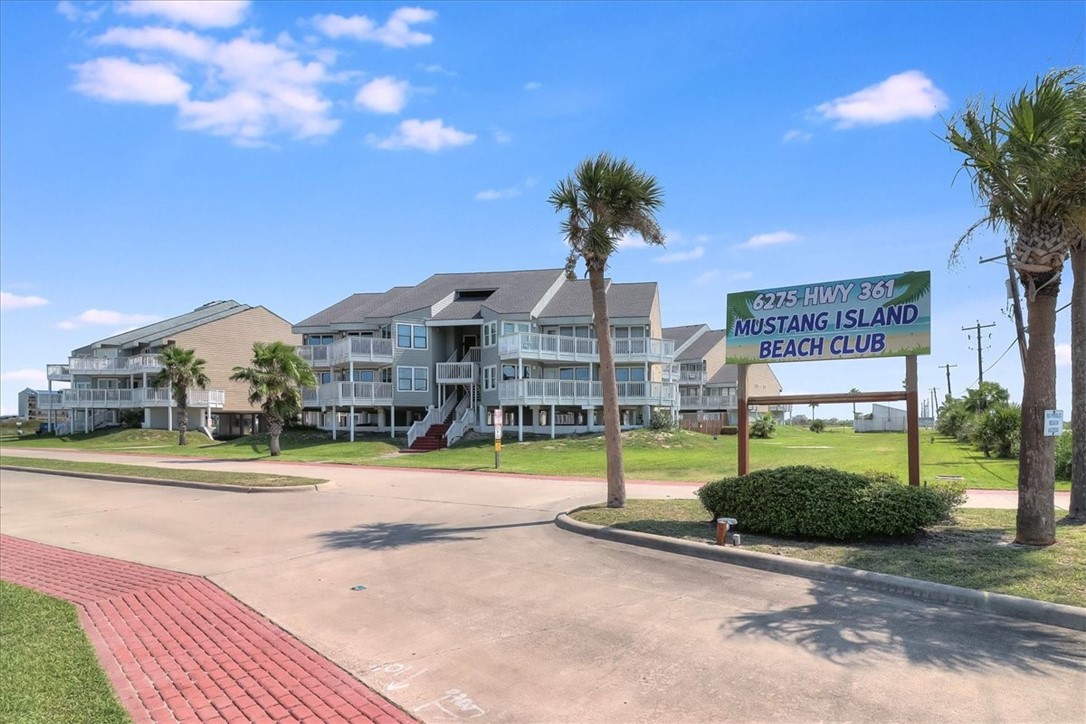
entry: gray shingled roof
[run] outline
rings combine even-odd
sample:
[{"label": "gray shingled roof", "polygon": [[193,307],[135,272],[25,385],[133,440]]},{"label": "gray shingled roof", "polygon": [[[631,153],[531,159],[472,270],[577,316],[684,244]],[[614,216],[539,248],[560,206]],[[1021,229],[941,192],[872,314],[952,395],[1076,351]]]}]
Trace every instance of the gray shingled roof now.
[{"label": "gray shingled roof", "polygon": [[697,360],[702,360],[715,346],[726,338],[726,330],[709,330],[698,337],[685,349],[676,357],[676,361]]},{"label": "gray shingled roof", "polygon": [[[658,285],[654,282],[632,283],[612,283],[608,280],[607,298],[608,314],[612,317],[650,317]],[[591,289],[587,280],[566,281],[539,316],[541,319],[583,316],[592,317]]]},{"label": "gray shingled roof", "polygon": [[[379,293],[356,293],[296,324],[299,327],[319,327],[339,323],[355,321],[362,321],[365,317],[364,313],[367,306],[372,306],[385,294]],[[396,287],[389,291],[394,292]]]},{"label": "gray shingled roof", "polygon": [[726,364],[709,379],[706,384],[712,385],[737,384],[738,380],[738,368],[736,365]]},{"label": "gray shingled roof", "polygon": [[78,349],[106,346],[125,346],[152,343],[174,334],[254,308],[249,305],[239,303],[233,300],[208,303],[190,312],[122,333],[94,342]]},{"label": "gray shingled roof", "polygon": [[431,318],[435,320],[464,320],[477,319],[481,318],[481,309],[484,302],[476,301],[454,301]]},{"label": "gray shingled roof", "polygon": [[435,274],[419,284],[370,310],[368,316],[379,318],[389,318],[432,306],[457,291],[478,290],[495,290],[493,294],[481,304],[500,314],[530,312],[548,290],[565,272],[560,269],[498,272],[454,273]]},{"label": "gray shingled roof", "polygon": [[704,324],[691,325],[672,327],[666,327],[662,329],[662,334],[663,338],[673,340],[677,349],[679,348],[698,332],[707,326]]}]

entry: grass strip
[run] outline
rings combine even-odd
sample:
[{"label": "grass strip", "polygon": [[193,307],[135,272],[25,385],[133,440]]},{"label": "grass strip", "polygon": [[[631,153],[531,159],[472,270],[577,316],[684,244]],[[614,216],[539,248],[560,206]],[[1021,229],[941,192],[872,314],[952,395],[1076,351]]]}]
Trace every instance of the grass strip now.
[{"label": "grass strip", "polygon": [[0,582],[0,679],[0,721],[27,724],[63,722],[95,724],[132,721],[117,699],[105,674],[99,665],[93,648],[81,627],[75,607],[71,604],[7,582]]},{"label": "grass strip", "polygon": [[[742,533],[742,545],[744,549],[975,589],[1064,604],[1086,607],[1086,526],[1061,522],[1057,523],[1057,543],[1045,549],[1014,545],[1015,510],[959,509],[951,522],[929,528],[915,538],[892,541],[837,543],[792,540]],[[629,500],[626,508],[614,510],[598,505],[575,512],[571,517],[588,523],[684,539],[711,542],[715,540],[715,531],[707,523],[710,517],[697,500]]]},{"label": "grass strip", "polygon": [[1,464],[44,470],[66,472],[82,472],[192,482],[241,487],[285,487],[311,485],[328,482],[324,479],[268,474],[167,468],[147,466],[37,458],[18,457],[6,455],[0,457]]}]

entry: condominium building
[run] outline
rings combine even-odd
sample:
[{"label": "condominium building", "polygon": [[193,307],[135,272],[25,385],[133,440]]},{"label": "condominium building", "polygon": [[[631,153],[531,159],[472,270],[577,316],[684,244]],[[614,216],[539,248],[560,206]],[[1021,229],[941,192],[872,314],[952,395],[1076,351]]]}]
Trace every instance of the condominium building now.
[{"label": "condominium building", "polygon": [[[300,352],[315,367],[320,385],[303,391],[307,421],[338,434],[341,429],[352,438],[356,430],[407,432],[409,446],[415,449],[447,445],[469,430],[491,430],[495,410],[502,410],[504,427],[520,438],[526,433],[554,435],[601,430],[603,397],[599,374],[600,360],[588,281],[567,279],[563,269],[437,274],[412,287],[394,287],[384,292],[354,294],[294,325],[293,330],[304,337]],[[669,374],[674,358],[674,342],[663,337],[657,283],[613,283],[608,279],[606,291],[623,427],[645,426],[655,408],[677,413],[678,387]]]},{"label": "condominium building", "polygon": [[[51,390],[38,398],[38,409],[67,412],[73,433],[119,424],[127,417],[135,418],[143,428],[175,429],[177,406],[169,386],[156,386],[155,379],[163,367],[161,352],[169,346],[194,349],[198,357],[206,361],[205,371],[211,383],[204,389],[191,389],[188,395],[188,418],[191,429],[203,428],[220,436],[239,436],[261,429],[259,409],[248,402],[248,385],[230,380],[234,366],[249,366],[254,342],[281,341],[295,346],[301,339],[290,331],[290,323],[263,307],[243,304],[231,300],[212,302],[187,313],[99,340],[74,350],[66,363],[46,365]],[[72,388],[53,393],[52,382],[69,382]]]}]

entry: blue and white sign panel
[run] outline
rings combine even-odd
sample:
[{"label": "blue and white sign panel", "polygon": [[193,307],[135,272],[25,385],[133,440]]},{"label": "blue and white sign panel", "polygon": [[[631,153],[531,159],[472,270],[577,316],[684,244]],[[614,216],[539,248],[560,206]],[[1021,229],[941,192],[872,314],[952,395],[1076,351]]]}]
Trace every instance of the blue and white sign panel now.
[{"label": "blue and white sign panel", "polygon": [[930,271],[914,271],[905,273],[727,294],[727,362],[732,364],[768,363],[920,355],[930,354]]}]

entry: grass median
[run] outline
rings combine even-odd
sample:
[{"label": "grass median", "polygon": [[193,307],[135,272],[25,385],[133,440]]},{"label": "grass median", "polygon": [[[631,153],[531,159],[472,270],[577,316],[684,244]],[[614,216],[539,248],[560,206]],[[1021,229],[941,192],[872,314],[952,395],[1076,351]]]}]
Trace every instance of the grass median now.
[{"label": "grass median", "polygon": [[328,482],[324,479],[270,474],[167,468],[124,464],[102,463],[4,455],[0,459],[0,464],[55,472],[79,472],[220,485],[224,487],[238,487],[255,488],[259,487],[276,488],[296,486],[308,486]]},{"label": "grass median", "polygon": [[[742,533],[743,549],[982,590],[1071,605],[1086,606],[1086,526],[1057,523],[1057,543],[1044,549],[1014,545],[1015,510],[959,509],[953,521],[929,528],[914,538],[897,541],[838,543],[792,540]],[[696,541],[715,542],[715,530],[708,525],[709,515],[697,500],[629,500],[625,509],[596,506],[576,511],[571,517],[587,523]]]},{"label": "grass median", "polygon": [[0,721],[30,724],[56,722],[120,724],[131,720],[118,701],[105,674],[98,664],[94,650],[82,629],[74,605],[7,582],[0,582],[0,681]]}]

